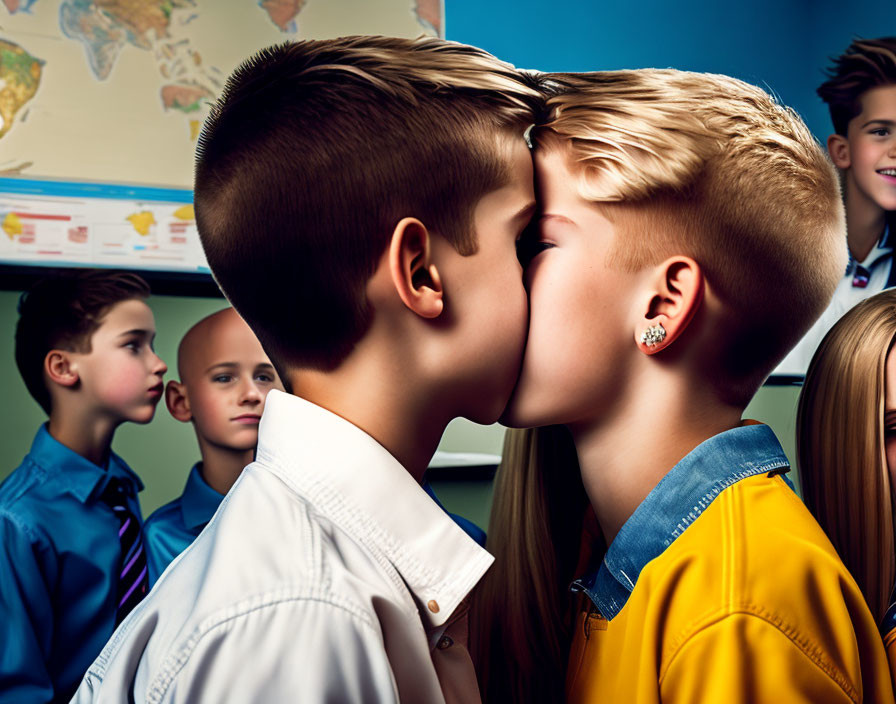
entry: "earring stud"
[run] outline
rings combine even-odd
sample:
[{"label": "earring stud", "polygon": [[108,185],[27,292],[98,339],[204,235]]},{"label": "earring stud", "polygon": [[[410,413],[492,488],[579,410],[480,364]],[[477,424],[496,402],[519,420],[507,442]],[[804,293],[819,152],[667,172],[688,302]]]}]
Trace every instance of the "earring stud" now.
[{"label": "earring stud", "polygon": [[666,339],[667,332],[660,323],[649,327],[641,334],[640,339],[641,343],[649,347],[653,347],[662,342]]}]

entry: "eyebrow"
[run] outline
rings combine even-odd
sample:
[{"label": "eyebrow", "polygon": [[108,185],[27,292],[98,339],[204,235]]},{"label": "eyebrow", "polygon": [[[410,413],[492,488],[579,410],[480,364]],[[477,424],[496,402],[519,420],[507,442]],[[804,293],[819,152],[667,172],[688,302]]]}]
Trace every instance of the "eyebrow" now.
[{"label": "eyebrow", "polygon": [[219,362],[211,365],[205,371],[206,373],[218,368],[232,369],[240,367],[237,362]]},{"label": "eyebrow", "polygon": [[156,332],[152,330],[138,329],[133,329],[120,333],[117,337],[121,338],[135,335],[147,337],[154,338],[156,334]]},{"label": "eyebrow", "polygon": [[896,121],[891,120],[887,119],[872,119],[863,124],[862,127],[863,129],[873,124],[879,124],[883,126],[891,127],[896,125]]},{"label": "eyebrow", "polygon": [[511,219],[515,221],[516,220],[528,219],[532,217],[536,209],[537,205],[535,201],[532,201],[518,211]]},{"label": "eyebrow", "polygon": [[[208,367],[204,372],[207,373],[218,368],[229,369],[234,369],[239,368],[240,364],[237,362],[229,361],[227,362],[218,362]],[[252,368],[256,369],[261,368],[274,370],[273,364],[267,363],[259,363]]]},{"label": "eyebrow", "polygon": [[541,214],[541,220],[555,220],[571,224],[575,224],[571,219],[563,215],[557,214],[547,213]]}]

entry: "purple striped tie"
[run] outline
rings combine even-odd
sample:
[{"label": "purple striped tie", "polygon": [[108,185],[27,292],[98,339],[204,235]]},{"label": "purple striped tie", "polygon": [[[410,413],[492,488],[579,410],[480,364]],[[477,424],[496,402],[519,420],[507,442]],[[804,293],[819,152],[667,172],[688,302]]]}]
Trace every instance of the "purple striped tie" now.
[{"label": "purple striped tie", "polygon": [[109,481],[99,499],[107,504],[119,520],[120,526],[118,533],[122,556],[118,578],[118,587],[116,621],[116,627],[142,599],[146,595],[148,587],[147,563],[142,536],[142,529],[138,517],[128,508],[127,501],[128,493],[124,483],[120,479],[113,477]]}]

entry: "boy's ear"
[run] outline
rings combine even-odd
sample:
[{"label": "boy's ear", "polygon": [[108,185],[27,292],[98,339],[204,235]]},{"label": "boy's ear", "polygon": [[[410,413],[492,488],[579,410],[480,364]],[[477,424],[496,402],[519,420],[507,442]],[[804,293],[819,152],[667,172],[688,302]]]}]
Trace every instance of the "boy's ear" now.
[{"label": "boy's ear", "polygon": [[420,220],[408,217],[403,219],[396,225],[391,238],[388,254],[388,264],[392,282],[400,298],[406,307],[421,317],[430,319],[439,317],[444,309],[444,301],[442,285],[437,267],[432,261],[431,235]]},{"label": "boy's ear", "polygon": [[641,309],[635,331],[635,340],[640,350],[647,355],[652,355],[668,347],[683,333],[703,302],[705,283],[701,267],[695,260],[684,256],[676,256],[668,259],[655,268],[655,275],[649,279],[648,291]]},{"label": "boy's ear", "polygon": [[829,155],[835,166],[839,169],[848,169],[851,165],[851,161],[849,143],[847,137],[837,134],[831,134],[827,140],[827,147]]},{"label": "boy's ear", "polygon": [[52,350],[47,353],[44,362],[44,369],[50,380],[57,384],[67,387],[72,387],[80,380],[76,362],[68,351],[62,350]]},{"label": "boy's ear", "polygon": [[167,384],[165,391],[165,395],[166,405],[171,415],[176,419],[182,422],[188,422],[192,420],[192,415],[188,398],[185,387],[182,383],[171,380]]}]

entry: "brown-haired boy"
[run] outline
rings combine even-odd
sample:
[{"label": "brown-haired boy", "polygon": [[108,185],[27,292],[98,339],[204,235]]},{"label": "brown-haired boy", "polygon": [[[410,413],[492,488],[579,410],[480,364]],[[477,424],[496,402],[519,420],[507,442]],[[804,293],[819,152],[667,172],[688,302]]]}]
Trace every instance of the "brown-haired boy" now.
[{"label": "brown-haired boy", "polygon": [[[744,409],[765,377],[825,307],[845,265],[844,224],[836,173],[800,119],[759,89],[728,77],[664,69],[555,76],[562,89],[548,100],[549,119],[536,133],[535,167],[541,216],[525,277],[530,299],[530,327],[521,375],[504,420],[515,426],[565,425],[575,446],[572,466],[544,465],[529,494],[510,502],[499,485],[495,502],[521,513],[495,513],[489,534],[503,563],[490,573],[498,631],[507,623],[512,644],[537,653],[525,659],[492,644],[488,692],[518,692],[509,701],[524,701],[537,689],[545,702],[564,695],[569,702],[683,703],[700,702],[893,702],[893,694],[883,644],[861,592],[823,531],[782,476],[789,462],[768,426],[740,421]],[[575,488],[575,462],[599,528],[590,568],[576,566],[583,514],[570,511],[570,501],[548,507],[547,525],[558,531],[540,544],[526,541],[535,531],[520,518],[551,486],[563,481]],[[534,587],[553,584],[557,613],[564,613],[571,582],[579,607],[563,649],[562,622],[545,620]],[[551,641],[569,655],[568,664],[549,658]],[[555,561],[562,539],[567,563]],[[542,635],[525,627],[542,623]],[[537,556],[534,566],[518,556]]]},{"label": "brown-haired boy", "polygon": [[233,305],[258,336],[291,395],[271,391],[260,427],[257,459],[241,476],[206,529],[163,577],[88,672],[76,701],[144,700],[148,695],[163,701],[473,701],[478,697],[475,675],[467,652],[464,598],[492,561],[428,496],[419,483],[447,423],[456,416],[492,423],[502,412],[518,373],[527,322],[527,304],[515,244],[534,209],[531,160],[523,135],[541,98],[514,70],[480,50],[436,39],[348,38],[273,46],[244,63],[232,76],[202,135],[196,174],[196,210],[202,242],[213,273]]},{"label": "brown-haired boy", "polygon": [[150,293],[147,284],[136,275],[115,272],[83,270],[40,280],[21,300],[15,339],[15,360],[29,392],[48,414],[23,462],[0,487],[0,700],[30,702],[64,701],[71,697],[87,668],[113,632],[115,626],[146,593],[148,582],[141,533],[141,516],[137,493],[143,486],[138,477],[110,448],[116,428],[124,422],[149,423],[162,394],[165,365],[152,349],[155,327],[153,314],[144,301]]},{"label": "brown-haired boy", "polygon": [[253,461],[258,438],[258,429],[268,391],[281,387],[274,368],[252,331],[233,308],[225,308],[202,319],[190,328],[179,343],[177,364],[179,380],[169,380],[166,389],[166,404],[171,415],[179,421],[192,423],[197,437],[201,458],[190,471],[184,491],[179,497],[161,507],[146,519],[144,529],[151,587],[169,563],[189,546],[209,521],[245,466]]},{"label": "brown-haired boy", "polygon": [[827,144],[831,158],[840,171],[846,214],[849,262],[829,306],[801,341],[776,369],[779,374],[804,374],[822,338],[844,313],[860,301],[896,284],[896,270],[893,266],[894,233],[896,205],[896,36],[876,39],[856,39],[834,63],[828,78],[817,90],[819,96],[828,104],[835,133],[828,137]]}]

